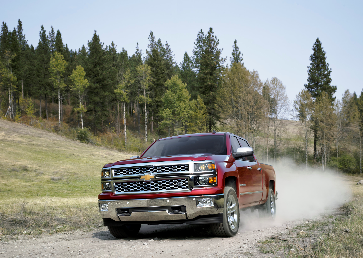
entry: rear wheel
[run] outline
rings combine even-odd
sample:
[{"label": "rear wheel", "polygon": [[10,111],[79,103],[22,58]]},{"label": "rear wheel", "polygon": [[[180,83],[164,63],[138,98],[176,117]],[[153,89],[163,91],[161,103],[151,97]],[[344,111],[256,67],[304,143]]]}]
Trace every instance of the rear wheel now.
[{"label": "rear wheel", "polygon": [[108,226],[108,228],[111,234],[116,238],[117,238],[136,237],[138,234],[141,227],[141,224],[128,224],[130,225],[112,226]]},{"label": "rear wheel", "polygon": [[239,228],[240,216],[238,200],[235,190],[231,187],[227,186],[226,185],[224,193],[224,200],[223,219],[223,223],[213,224],[211,226],[212,232],[217,236],[227,237],[231,237],[237,234]]},{"label": "rear wheel", "polygon": [[276,200],[275,195],[272,189],[270,188],[268,192],[267,200],[265,204],[263,206],[263,214],[265,217],[269,217],[274,218],[276,214]]}]

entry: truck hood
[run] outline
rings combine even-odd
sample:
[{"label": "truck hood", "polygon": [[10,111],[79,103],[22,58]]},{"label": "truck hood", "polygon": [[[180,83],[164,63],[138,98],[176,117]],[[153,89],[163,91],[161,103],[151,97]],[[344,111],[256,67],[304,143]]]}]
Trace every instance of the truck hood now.
[{"label": "truck hood", "polygon": [[191,155],[179,155],[171,156],[151,157],[145,157],[130,159],[118,161],[114,163],[110,163],[105,165],[104,167],[110,167],[115,165],[136,164],[145,163],[156,162],[177,161],[187,160],[190,161],[197,161],[212,160],[212,154],[195,154]]}]

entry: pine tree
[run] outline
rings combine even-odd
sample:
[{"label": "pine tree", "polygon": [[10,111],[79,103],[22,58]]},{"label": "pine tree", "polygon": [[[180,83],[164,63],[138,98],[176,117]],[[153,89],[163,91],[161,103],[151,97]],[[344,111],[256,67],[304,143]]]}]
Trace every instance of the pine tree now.
[{"label": "pine tree", "polygon": [[336,91],[336,86],[331,86],[331,70],[328,63],[326,61],[326,53],[322,47],[321,42],[318,37],[314,44],[313,49],[313,53],[310,57],[310,66],[308,66],[308,77],[307,81],[308,83],[303,86],[308,90],[314,99],[315,99],[321,96],[322,92],[326,92],[332,103],[336,99],[333,96]]},{"label": "pine tree", "polygon": [[162,97],[166,90],[165,83],[168,79],[166,70],[161,52],[160,52],[156,46],[154,48],[147,52],[147,58],[146,63],[151,69],[150,97],[152,100],[150,108],[152,115],[152,120],[158,124],[161,120],[160,114],[159,114],[162,107]]},{"label": "pine tree", "polygon": [[29,66],[30,60],[26,58],[26,51],[27,51],[29,47],[25,38],[25,36],[23,33],[22,23],[20,19],[18,21],[17,31],[17,35],[19,47],[20,51],[19,51],[18,55],[17,74],[18,80],[20,84],[22,96],[23,99],[24,97],[24,80],[27,80],[25,79],[31,75],[28,72],[30,68]]},{"label": "pine tree", "polygon": [[24,54],[25,66],[24,85],[24,96],[29,97],[38,97],[37,92],[37,63],[36,50],[35,50],[33,45],[28,46],[27,44]]},{"label": "pine tree", "polygon": [[27,41],[24,34],[23,33],[23,29],[21,20],[20,19],[18,20],[17,31],[18,40],[21,50],[24,51],[25,51],[27,45]]},{"label": "pine tree", "polygon": [[[49,74],[50,54],[51,56],[49,45],[49,41],[46,32],[42,24],[41,29],[39,34],[40,38],[36,50],[36,55],[37,61],[36,65],[37,83],[36,81],[37,89],[37,94],[39,98],[40,102],[39,111],[39,116],[42,117],[42,99],[46,100],[50,92],[54,92],[51,89],[49,79]],[[48,119],[48,111],[46,106],[46,116]]]},{"label": "pine tree", "polygon": [[[50,50],[52,54],[56,51],[55,45],[56,37],[55,32],[53,26],[51,26],[51,29],[48,36],[49,46]],[[63,56],[63,53],[62,54]]]},{"label": "pine tree", "polygon": [[82,44],[82,48],[78,50],[77,54],[76,52],[75,61],[76,65],[81,65],[86,71],[88,68],[88,56],[86,47],[83,45]]},{"label": "pine tree", "polygon": [[9,37],[9,33],[8,28],[5,22],[3,22],[1,27],[0,40],[0,60],[4,60],[6,51],[8,51],[10,47]]},{"label": "pine tree", "polygon": [[101,42],[99,37],[95,31],[91,41],[88,44],[88,65],[86,72],[90,84],[88,88],[87,114],[90,114],[86,117],[91,120],[95,135],[97,131],[104,131],[106,123],[110,117],[110,106],[111,100],[114,95],[112,81],[108,74],[111,67],[106,51]]},{"label": "pine tree", "polygon": [[219,117],[216,106],[217,102],[217,91],[220,85],[222,65],[224,61],[221,55],[221,49],[218,49],[219,41],[215,35],[212,28],[210,28],[206,36],[203,32],[202,29],[198,34],[193,52],[194,54],[194,64],[197,71],[198,93],[202,98],[207,108],[207,120],[208,128],[210,131],[214,128]]},{"label": "pine tree", "polygon": [[[305,87],[310,93],[314,100],[319,99],[323,92],[325,92],[330,100],[331,106],[335,99],[333,96],[336,91],[336,86],[331,86],[331,81],[332,81],[330,76],[331,72],[329,65],[326,61],[326,54],[321,45],[321,41],[317,38],[314,44],[313,49],[313,53],[310,57],[310,66],[308,66],[308,77],[307,81],[308,83],[304,85]],[[317,151],[318,129],[317,122],[313,123],[312,127],[314,134],[314,158],[318,157],[317,156]]]},{"label": "pine tree", "polygon": [[172,52],[168,43],[166,42],[165,47],[160,38],[156,41],[153,33],[151,30],[149,37],[149,43],[147,52],[146,63],[151,69],[150,97],[152,101],[151,102],[150,109],[152,116],[152,129],[154,120],[158,124],[161,120],[160,112],[162,108],[162,101],[161,99],[166,90],[165,86],[165,82],[172,77],[175,73],[176,69],[175,70],[174,56]]},{"label": "pine tree", "polygon": [[244,65],[243,61],[243,57],[241,56],[243,56],[237,45],[237,40],[235,40],[233,46],[231,61],[231,66],[234,63],[242,63],[240,64]]},{"label": "pine tree", "polygon": [[179,70],[180,75],[180,79],[181,79],[183,83],[187,85],[187,88],[190,94],[192,99],[197,99],[198,94],[197,83],[197,77],[195,72],[193,69],[193,62],[191,58],[189,56],[187,52],[185,52],[184,55],[183,61],[180,65],[180,72]]},{"label": "pine tree", "polygon": [[129,60],[129,64],[131,76],[133,78],[133,82],[128,88],[128,94],[130,102],[129,106],[130,108],[130,113],[133,119],[133,124],[137,126],[138,129],[140,126],[140,113],[138,99],[141,89],[140,90],[140,85],[136,79],[138,76],[137,67],[143,63],[142,51],[139,47],[138,42],[137,44],[135,53],[131,56]]},{"label": "pine tree", "polygon": [[55,37],[54,47],[55,51],[56,51],[61,54],[64,55],[64,44],[63,44],[61,32],[58,29]]}]

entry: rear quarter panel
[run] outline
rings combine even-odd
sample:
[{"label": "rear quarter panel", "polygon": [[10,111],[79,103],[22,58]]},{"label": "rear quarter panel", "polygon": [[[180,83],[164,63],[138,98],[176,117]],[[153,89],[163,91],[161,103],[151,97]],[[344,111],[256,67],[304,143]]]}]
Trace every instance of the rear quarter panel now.
[{"label": "rear quarter panel", "polygon": [[263,195],[264,199],[266,199],[268,190],[269,190],[270,185],[270,181],[271,182],[274,193],[276,194],[276,174],[274,169],[271,165],[260,163],[261,168],[263,173]]}]

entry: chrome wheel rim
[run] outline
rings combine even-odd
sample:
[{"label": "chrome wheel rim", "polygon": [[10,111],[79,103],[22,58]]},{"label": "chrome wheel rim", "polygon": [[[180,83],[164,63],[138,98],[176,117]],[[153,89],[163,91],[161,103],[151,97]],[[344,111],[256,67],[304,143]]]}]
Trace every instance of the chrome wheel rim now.
[{"label": "chrome wheel rim", "polygon": [[272,195],[270,199],[270,212],[272,217],[276,216],[275,215],[275,211],[276,213],[275,208],[276,208],[275,205],[275,199],[273,195]]},{"label": "chrome wheel rim", "polygon": [[238,209],[237,204],[235,198],[232,197],[234,196],[229,195],[227,201],[227,221],[229,226],[232,231],[234,231],[237,229],[238,223]]}]

